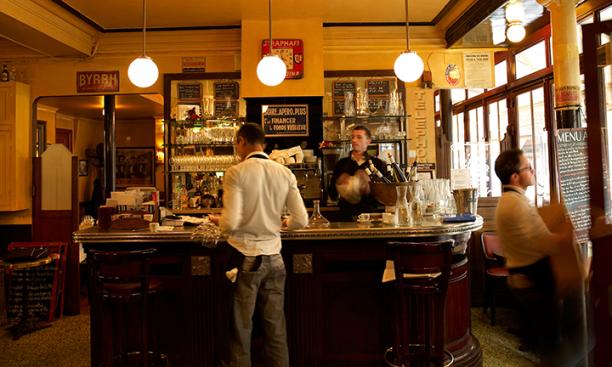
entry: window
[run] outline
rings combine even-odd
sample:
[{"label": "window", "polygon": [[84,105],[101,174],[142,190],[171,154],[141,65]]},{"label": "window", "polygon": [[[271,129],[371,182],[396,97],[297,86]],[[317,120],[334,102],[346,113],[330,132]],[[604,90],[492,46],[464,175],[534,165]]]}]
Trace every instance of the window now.
[{"label": "window", "polygon": [[467,89],[468,99],[479,95],[483,93],[485,90],[486,89],[470,88],[472,89]]},{"label": "window", "polygon": [[469,169],[473,184],[479,191],[479,196],[488,196],[490,192],[489,184],[490,182],[490,168],[487,161],[489,147],[486,141],[484,117],[484,111],[483,107],[477,107],[469,110],[468,115],[468,122],[470,129],[469,143],[466,143],[466,154],[467,158],[466,165]]},{"label": "window", "polygon": [[501,141],[504,139],[508,123],[508,115],[506,101],[507,100],[503,99],[499,101],[488,103],[488,118],[490,138],[489,149],[488,164],[490,168],[490,192],[491,196],[501,196],[501,183],[494,172],[494,163],[501,151]]},{"label": "window", "polygon": [[516,79],[519,79],[534,72],[546,68],[546,52],[545,41],[541,41],[519,53],[517,53],[515,57],[516,67]]},{"label": "window", "polygon": [[451,147],[452,155],[451,154],[452,160],[451,165],[453,169],[462,168],[466,168],[465,145],[464,116],[463,113],[458,113],[460,114],[453,115],[452,122],[452,143]]},{"label": "window", "polygon": [[507,84],[507,61],[505,60],[501,62],[500,62],[495,65],[495,87],[498,87],[502,85]]},{"label": "window", "polygon": [[548,154],[548,134],[546,130],[545,119],[544,90],[543,86],[539,88],[519,94],[517,98],[519,138],[519,148],[523,150],[526,156],[530,161],[534,169],[534,173],[536,177],[536,185],[528,188],[526,194],[531,199],[538,205],[550,202],[550,194]]},{"label": "window", "polygon": [[467,98],[466,97],[465,89],[451,89],[451,99],[453,104],[463,101]]}]

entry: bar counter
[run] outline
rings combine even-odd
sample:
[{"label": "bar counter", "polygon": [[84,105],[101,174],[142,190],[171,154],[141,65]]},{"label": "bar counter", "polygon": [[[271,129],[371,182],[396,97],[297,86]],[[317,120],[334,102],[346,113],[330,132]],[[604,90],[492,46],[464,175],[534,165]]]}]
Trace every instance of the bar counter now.
[{"label": "bar counter", "polygon": [[[384,366],[383,353],[391,344],[390,293],[389,285],[382,285],[381,280],[386,260],[385,243],[390,240],[420,242],[454,238],[452,272],[447,293],[445,319],[446,348],[455,356],[454,366],[481,366],[482,354],[478,340],[471,333],[467,247],[471,232],[482,228],[482,218],[478,216],[476,222],[410,227],[395,227],[381,224],[331,223],[329,228],[300,230],[282,233],[284,258],[287,270],[286,313],[291,367],[332,366]],[[73,238],[86,250],[119,250],[153,248],[159,250],[152,261],[151,274],[162,282],[163,291],[151,308],[156,317],[155,333],[160,350],[169,356],[171,364],[177,366],[205,366],[216,367],[227,346],[230,284],[224,273],[228,245],[222,241],[214,248],[204,246],[199,240],[191,238],[192,229],[178,228],[171,232],[129,231],[99,231],[96,227],[73,233]],[[108,336],[103,335],[101,320],[106,318],[101,307],[94,302],[90,291],[92,366],[102,360],[101,344]],[[260,359],[261,345],[256,326],[253,349],[255,361]],[[125,328],[134,328],[127,322]]]}]

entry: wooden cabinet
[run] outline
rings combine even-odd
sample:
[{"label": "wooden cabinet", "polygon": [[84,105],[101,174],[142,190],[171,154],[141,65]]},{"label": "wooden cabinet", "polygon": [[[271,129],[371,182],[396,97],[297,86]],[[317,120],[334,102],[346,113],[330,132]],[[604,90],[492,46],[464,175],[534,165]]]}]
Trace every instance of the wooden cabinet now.
[{"label": "wooden cabinet", "polygon": [[31,170],[30,153],[31,111],[30,89],[28,85],[18,82],[5,82],[0,84],[0,207],[0,211],[15,211],[28,209],[30,205]]}]

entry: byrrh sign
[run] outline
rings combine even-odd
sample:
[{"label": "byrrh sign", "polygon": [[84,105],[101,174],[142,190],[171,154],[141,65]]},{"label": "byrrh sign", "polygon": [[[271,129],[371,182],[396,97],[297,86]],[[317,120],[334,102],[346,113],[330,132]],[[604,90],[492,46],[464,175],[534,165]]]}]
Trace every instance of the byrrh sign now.
[{"label": "byrrh sign", "polygon": [[119,92],[119,71],[85,71],[81,72],[77,72],[76,80],[77,88],[77,93],[111,92]]}]

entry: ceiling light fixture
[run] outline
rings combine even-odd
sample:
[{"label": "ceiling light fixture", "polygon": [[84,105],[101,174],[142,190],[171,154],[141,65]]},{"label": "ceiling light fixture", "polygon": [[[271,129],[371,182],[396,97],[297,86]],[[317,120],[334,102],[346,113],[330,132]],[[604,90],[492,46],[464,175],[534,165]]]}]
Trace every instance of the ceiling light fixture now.
[{"label": "ceiling light fixture", "polygon": [[395,61],[394,66],[394,70],[397,77],[404,82],[412,82],[420,78],[424,69],[424,65],[420,56],[415,52],[410,50],[409,22],[408,19],[408,0],[405,0],[405,9],[406,31],[407,50],[400,54]]},{"label": "ceiling light fixture", "polygon": [[283,60],[278,55],[274,55],[272,51],[272,19],[271,0],[269,0],[269,52],[259,61],[257,68],[257,75],[259,80],[264,84],[271,87],[276,86],[282,83],[286,76],[287,68]]},{"label": "ceiling light fixture", "polygon": [[523,22],[525,17],[525,13],[523,4],[520,0],[515,0],[510,2],[505,8],[505,16],[508,23],[508,26],[506,30],[506,36],[509,41],[515,43],[522,41],[526,35],[526,31]]},{"label": "ceiling light fixture", "polygon": [[146,0],[143,0],[143,49],[142,54],[143,55],[133,60],[128,69],[128,77],[131,82],[138,87],[145,88],[152,86],[157,81],[159,73],[157,66],[153,60],[150,57],[146,56]]}]

